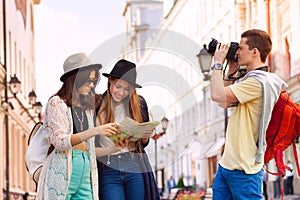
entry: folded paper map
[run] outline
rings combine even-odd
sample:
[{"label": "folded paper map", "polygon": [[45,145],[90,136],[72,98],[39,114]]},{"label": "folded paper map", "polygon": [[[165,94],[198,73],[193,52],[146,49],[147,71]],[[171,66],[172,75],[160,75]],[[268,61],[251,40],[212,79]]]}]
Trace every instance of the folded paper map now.
[{"label": "folded paper map", "polygon": [[115,141],[122,140],[125,138],[127,138],[131,137],[130,141],[135,141],[141,138],[148,138],[153,136],[153,129],[160,124],[160,122],[154,121],[139,123],[129,117],[125,117],[119,124],[120,129],[122,134],[110,136],[108,137]]}]

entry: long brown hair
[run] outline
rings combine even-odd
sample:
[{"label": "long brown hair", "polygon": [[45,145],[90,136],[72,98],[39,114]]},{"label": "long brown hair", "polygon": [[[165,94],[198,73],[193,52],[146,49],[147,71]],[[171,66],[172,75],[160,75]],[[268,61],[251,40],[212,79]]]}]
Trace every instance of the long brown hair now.
[{"label": "long brown hair", "polygon": [[[100,125],[104,125],[103,124],[115,122],[115,106],[112,100],[112,96],[110,92],[110,88],[111,84],[109,81],[107,91],[103,97],[100,110],[99,111],[97,117]],[[130,112],[126,114],[129,114],[131,118],[140,123],[144,122],[143,121],[140,102],[139,97],[133,85],[130,85],[130,95],[122,100],[122,102],[125,108],[125,111],[129,111]],[[137,140],[139,141],[133,142],[129,142],[128,147],[129,150],[135,147],[137,151],[141,153],[143,149],[143,147],[141,139]],[[112,78],[113,80],[116,78]]]},{"label": "long brown hair", "polygon": [[91,89],[90,93],[86,96],[81,95],[80,94],[78,99],[77,89],[85,84],[88,79],[91,72],[95,70],[95,78],[99,79],[100,75],[100,71],[94,68],[88,68],[90,69],[82,70],[75,70],[69,73],[64,80],[62,87],[59,90],[55,95],[56,95],[63,99],[68,107],[72,107],[75,101],[81,103],[82,107],[84,110],[89,109],[94,109],[98,104],[100,100],[99,96],[95,94],[95,87],[91,88]]}]

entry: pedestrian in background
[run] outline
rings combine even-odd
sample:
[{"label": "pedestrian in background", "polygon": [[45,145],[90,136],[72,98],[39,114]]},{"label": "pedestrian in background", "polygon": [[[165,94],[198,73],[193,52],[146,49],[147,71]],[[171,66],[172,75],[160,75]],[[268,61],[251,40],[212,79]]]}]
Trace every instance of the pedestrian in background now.
[{"label": "pedestrian in background", "polygon": [[[266,59],[272,48],[272,42],[267,32],[261,30],[254,29],[243,32],[236,55],[239,62],[229,61],[229,68],[223,81],[223,64],[226,58],[230,45],[231,44],[219,43],[214,54],[214,64],[212,68],[211,83],[211,98],[223,108],[228,108],[234,106],[228,123],[224,153],[220,159],[215,179],[213,185],[213,200],[245,199],[258,200],[263,199],[263,172],[266,129],[271,117],[272,109],[278,98],[281,91],[286,85],[276,74],[267,72],[269,68],[265,65]],[[238,71],[239,66],[246,66],[247,73],[235,80],[227,79],[229,74],[233,74]]]},{"label": "pedestrian in background", "polygon": [[291,162],[290,161],[289,159],[287,165],[290,169],[286,169],[286,174],[284,178],[284,182],[285,194],[294,194],[293,183],[294,172],[294,168]]},{"label": "pedestrian in background", "polygon": [[94,90],[99,80],[101,64],[92,64],[88,57],[83,53],[79,53],[69,56],[63,64],[64,72],[60,79],[64,83],[58,92],[49,99],[46,107],[44,119],[44,124],[50,133],[50,140],[54,149],[45,162],[42,169],[38,184],[37,199],[49,199],[53,200],[58,199],[98,199],[98,179],[96,165],[96,155],[100,156],[117,151],[121,148],[115,146],[108,148],[95,150],[94,136],[99,135],[110,135],[119,134],[119,130],[115,128],[116,124],[112,123],[99,126],[94,128],[94,114],[95,104],[99,102]]},{"label": "pedestrian in background", "polygon": [[167,180],[167,184],[169,192],[169,194],[172,188],[176,188],[177,186],[175,180],[174,180],[172,175],[169,176],[171,177]]},{"label": "pedestrian in background", "polygon": [[266,171],[267,170],[263,170],[263,191],[264,199],[267,200],[268,200],[268,193],[267,189],[268,185],[268,175]]},{"label": "pedestrian in background", "polygon": [[[147,155],[144,149],[149,144],[149,138],[143,138],[129,142],[127,147],[116,153],[98,158],[99,188],[100,197],[104,200],[155,200],[160,198],[159,195],[157,186]],[[139,84],[136,83],[136,65],[128,60],[120,59],[115,65],[110,73],[103,73],[104,76],[108,78],[107,90],[102,97],[102,102],[97,115],[97,121],[100,126],[107,123],[120,123],[125,117],[129,117],[140,123],[149,121],[149,116],[147,104],[144,98],[136,93],[136,88],[142,88]],[[99,136],[99,143],[101,147],[110,147],[114,144],[111,139],[104,136]]]}]

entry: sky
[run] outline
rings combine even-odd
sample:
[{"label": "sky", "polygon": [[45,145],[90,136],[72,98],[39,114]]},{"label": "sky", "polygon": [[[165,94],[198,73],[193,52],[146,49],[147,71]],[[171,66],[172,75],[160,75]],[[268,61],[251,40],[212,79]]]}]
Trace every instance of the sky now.
[{"label": "sky", "polygon": [[[62,84],[59,79],[63,72],[63,64],[67,57],[75,53],[84,52],[88,55],[100,55],[103,67],[102,72],[111,72],[107,66],[112,66],[115,62],[120,52],[118,48],[122,45],[122,37],[126,35],[125,18],[122,14],[126,0],[41,0],[39,4],[34,6],[35,42],[36,86],[37,101],[42,103],[44,111],[49,98],[59,90]],[[159,67],[159,70],[153,70],[146,75],[151,78],[156,77],[156,79],[143,86],[142,90],[137,92],[146,98],[151,117],[155,121],[160,121],[164,115],[171,120],[174,112],[168,106],[170,102],[174,102],[178,95],[178,90],[184,86],[176,87],[186,78],[173,71],[167,66],[160,65],[153,65],[153,67]],[[186,107],[194,104],[186,103],[186,100],[181,100],[175,109],[179,110],[177,114],[181,112]],[[176,76],[179,80],[176,84],[171,82],[171,74]],[[105,88],[107,81],[102,77],[99,84],[104,84]],[[167,137],[169,142],[175,138],[176,134]],[[181,126],[181,122],[175,126],[178,130]],[[191,89],[192,86],[185,82],[187,85],[187,89]],[[172,50],[167,52],[172,55]],[[195,57],[194,51],[191,57]],[[143,68],[147,73],[147,68]],[[177,55],[175,50],[174,55]]]},{"label": "sky", "polygon": [[80,52],[84,52],[88,55],[93,52],[95,48],[104,43],[112,38],[125,32],[125,18],[122,13],[126,0],[109,0],[105,1],[99,0],[41,0],[39,4],[34,7],[35,38],[36,86],[37,101],[41,101],[44,110],[49,97],[58,91],[62,84],[59,79],[63,72],[63,63],[68,56]]},{"label": "sky", "polygon": [[[84,52],[91,58],[93,63],[99,63],[103,65],[101,72],[105,72],[109,73],[111,69],[123,53],[123,49],[126,44],[126,34],[125,18],[122,14],[127,0],[41,0],[39,4],[34,6],[35,42],[36,86],[37,101],[42,103],[44,111],[49,98],[59,90],[62,84],[60,77],[63,73],[63,64],[67,57],[78,52]],[[174,113],[181,113],[183,109],[192,103],[187,104],[182,100],[175,106],[170,107],[170,103],[175,102],[178,97],[178,90],[183,88],[179,80],[175,84],[169,82],[174,79],[164,77],[173,77],[171,74],[177,75],[179,79],[185,81],[185,77],[170,69],[168,65],[164,66],[161,64],[151,66],[160,68],[149,72],[146,67],[142,68],[146,74],[142,70],[138,71],[137,83],[145,83],[140,79],[151,77],[147,84],[142,84],[143,88],[137,92],[147,99],[148,107],[150,111],[152,119],[157,121],[161,120],[164,116],[171,119]],[[96,92],[101,94],[105,91],[107,82],[105,77],[101,76],[100,82]],[[171,49],[167,49],[168,54],[172,54],[173,45],[169,45]],[[173,33],[177,37],[187,39],[179,34]],[[193,87],[188,82],[187,91]],[[190,55],[195,59],[195,52]],[[173,56],[178,57],[176,50]],[[158,77],[157,70],[161,71]],[[179,53],[186,53],[181,50]],[[188,52],[191,48],[186,49]],[[165,76],[162,72],[167,73]],[[156,80],[152,80],[155,76]]]}]

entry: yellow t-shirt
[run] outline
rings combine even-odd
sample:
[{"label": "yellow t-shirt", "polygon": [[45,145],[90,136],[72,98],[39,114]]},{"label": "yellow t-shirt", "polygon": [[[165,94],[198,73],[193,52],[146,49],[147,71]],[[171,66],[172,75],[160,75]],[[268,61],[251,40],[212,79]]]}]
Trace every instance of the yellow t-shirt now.
[{"label": "yellow t-shirt", "polygon": [[237,169],[238,170],[244,170],[248,174],[253,174],[259,172],[263,166],[263,163],[259,163],[255,162],[255,159],[257,151],[257,143],[259,135],[259,129],[261,116],[262,104],[262,88],[261,83],[251,77],[239,83],[234,84],[230,86],[231,90],[239,101],[238,107],[233,108],[231,116],[230,116],[226,134],[226,140],[224,152],[220,162],[220,165],[225,168],[231,170]]}]

